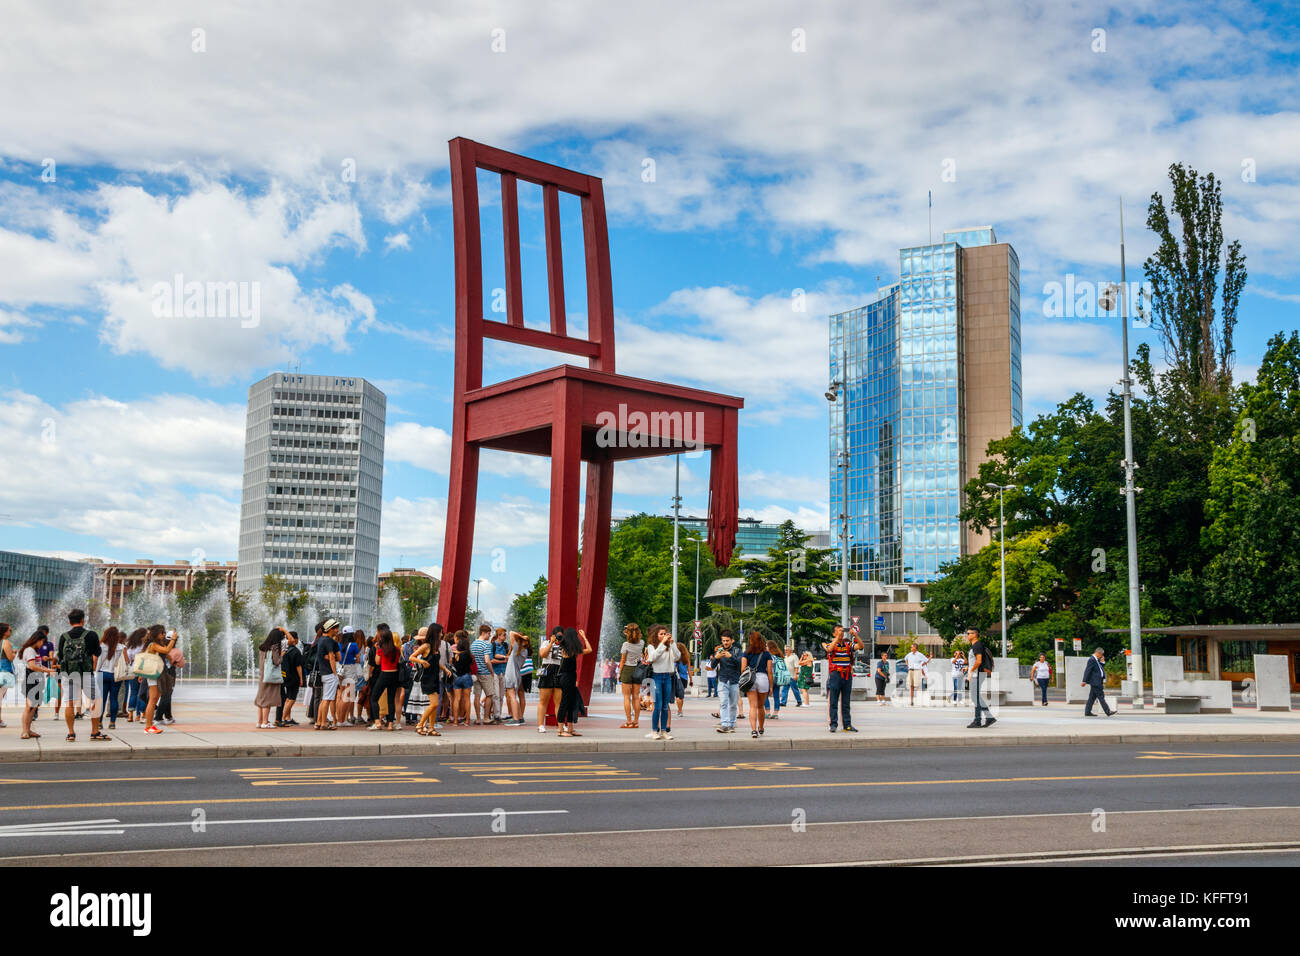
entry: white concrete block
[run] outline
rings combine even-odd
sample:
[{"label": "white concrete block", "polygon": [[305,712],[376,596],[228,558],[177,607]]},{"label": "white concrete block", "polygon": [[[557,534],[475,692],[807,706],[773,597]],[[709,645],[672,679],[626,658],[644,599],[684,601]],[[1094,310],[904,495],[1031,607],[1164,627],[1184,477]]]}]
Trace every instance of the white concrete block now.
[{"label": "white concrete block", "polygon": [[1222,680],[1188,680],[1174,681],[1166,681],[1165,690],[1165,697],[1201,697],[1201,713],[1232,713],[1232,690],[1230,681]]},{"label": "white concrete block", "polygon": [[1259,711],[1273,710],[1288,711],[1292,710],[1291,703],[1290,678],[1287,658],[1283,655],[1269,654],[1255,654],[1254,659],[1257,697]]},{"label": "white concrete block", "polygon": [[1168,680],[1184,680],[1183,658],[1179,656],[1152,655],[1150,658],[1152,670],[1153,695],[1158,705],[1165,695],[1165,685]]}]

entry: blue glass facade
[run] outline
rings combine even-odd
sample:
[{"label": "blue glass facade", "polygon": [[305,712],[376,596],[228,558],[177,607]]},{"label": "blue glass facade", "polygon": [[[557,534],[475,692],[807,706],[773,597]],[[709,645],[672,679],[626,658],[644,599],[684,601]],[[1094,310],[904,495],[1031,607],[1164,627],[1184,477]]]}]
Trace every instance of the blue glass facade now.
[{"label": "blue glass facade", "polygon": [[[946,232],[941,243],[899,249],[899,282],[867,306],[830,317],[830,379],[846,383],[849,421],[844,422],[842,404],[836,402],[831,411],[830,492],[833,537],[837,537],[847,490],[850,537],[850,568],[853,576],[890,583],[925,583],[938,577],[940,566],[961,556],[966,531],[958,518],[968,469],[964,369],[963,248],[997,244],[992,227]],[[1021,403],[1018,259],[1007,245],[1011,422],[1021,424]],[[845,490],[838,456],[847,438],[849,451],[848,486]]]}]

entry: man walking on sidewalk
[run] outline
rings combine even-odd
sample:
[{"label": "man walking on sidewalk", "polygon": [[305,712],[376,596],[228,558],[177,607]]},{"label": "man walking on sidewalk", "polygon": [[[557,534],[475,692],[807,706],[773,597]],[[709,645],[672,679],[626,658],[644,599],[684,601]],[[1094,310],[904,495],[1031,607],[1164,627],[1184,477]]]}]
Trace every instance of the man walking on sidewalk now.
[{"label": "man walking on sidewalk", "polygon": [[721,633],[721,644],[715,649],[713,658],[717,671],[717,683],[720,702],[720,724],[716,732],[723,733],[735,733],[739,695],[738,683],[741,671],[741,650],[735,646],[733,637],[730,631],[724,629]]},{"label": "man walking on sidewalk", "polygon": [[[982,694],[985,684],[993,672],[993,657],[989,648],[980,637],[977,628],[967,628],[967,639],[971,644],[969,655],[969,670],[971,691],[975,706],[975,714],[973,722],[968,724],[968,728],[990,727],[996,720],[990,708],[984,705]],[[988,712],[988,719],[981,723],[981,710]]]},{"label": "man walking on sidewalk", "polygon": [[833,629],[831,642],[822,644],[827,656],[827,681],[826,685],[829,709],[829,727],[833,734],[837,728],[837,701],[839,706],[844,732],[856,733],[857,729],[852,725],[850,712],[853,672],[852,667],[854,650],[863,650],[863,644],[860,638],[854,638],[851,643],[845,636],[843,626],[837,623]]},{"label": "man walking on sidewalk", "polygon": [[1090,717],[1095,715],[1092,711],[1094,701],[1099,701],[1103,710],[1108,717],[1114,715],[1115,711],[1110,708],[1104,696],[1104,683],[1105,679],[1104,662],[1104,650],[1098,646],[1085,665],[1085,670],[1081,686],[1088,686],[1090,691],[1084,710],[1084,716]]}]

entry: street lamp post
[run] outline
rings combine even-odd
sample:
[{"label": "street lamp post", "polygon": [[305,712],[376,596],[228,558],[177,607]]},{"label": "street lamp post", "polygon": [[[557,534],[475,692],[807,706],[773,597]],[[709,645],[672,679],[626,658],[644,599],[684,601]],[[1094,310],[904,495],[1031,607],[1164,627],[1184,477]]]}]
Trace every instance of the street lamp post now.
[{"label": "street lamp post", "polygon": [[986,488],[999,490],[999,534],[1001,577],[1001,614],[1002,654],[1004,658],[1008,656],[1005,567],[1005,523],[1003,505],[1003,492],[1016,486],[1012,485],[1000,485],[992,482],[986,484]]},{"label": "street lamp post", "polygon": [[473,581],[476,585],[476,608],[475,606],[476,613],[480,613],[481,585],[485,579],[481,578],[473,579]]},{"label": "street lamp post", "polygon": [[1128,291],[1126,279],[1125,246],[1123,228],[1123,204],[1120,200],[1120,238],[1121,282],[1117,289],[1113,284],[1104,291],[1100,305],[1107,311],[1118,303],[1122,333],[1123,362],[1121,379],[1124,423],[1124,459],[1121,463],[1125,478],[1123,490],[1126,506],[1126,526],[1130,627],[1130,642],[1137,686],[1133,699],[1134,709],[1142,709],[1144,705],[1140,596],[1135,509],[1135,494],[1142,489],[1135,488],[1134,473],[1137,468],[1132,449],[1131,402],[1132,396],[1127,333]]},{"label": "street lamp post", "polygon": [[[699,588],[700,566],[700,550],[702,539],[696,536],[697,549],[697,556],[695,578],[695,597],[694,620],[695,633],[698,633],[700,617],[699,612]],[[691,645],[693,659],[692,663],[698,666],[698,658],[700,651],[700,647],[694,636]]]},{"label": "street lamp post", "polygon": [[849,534],[848,483],[849,458],[848,407],[847,382],[847,352],[842,350],[839,368],[839,378],[832,383],[825,396],[830,403],[841,402],[841,445],[837,457],[837,466],[841,476],[841,511],[840,515],[841,561],[841,624],[845,632],[849,631],[850,622],[848,584]]},{"label": "street lamp post", "polygon": [[792,558],[794,554],[798,553],[798,549],[787,549],[785,553],[787,557],[787,604],[786,627],[786,645],[788,646],[792,641],[791,593],[791,572]]},{"label": "street lamp post", "polygon": [[678,630],[678,587],[679,565],[679,524],[681,499],[680,494],[680,452],[675,458],[675,491],[673,499],[673,512],[672,584],[671,634],[673,642],[677,642]]}]

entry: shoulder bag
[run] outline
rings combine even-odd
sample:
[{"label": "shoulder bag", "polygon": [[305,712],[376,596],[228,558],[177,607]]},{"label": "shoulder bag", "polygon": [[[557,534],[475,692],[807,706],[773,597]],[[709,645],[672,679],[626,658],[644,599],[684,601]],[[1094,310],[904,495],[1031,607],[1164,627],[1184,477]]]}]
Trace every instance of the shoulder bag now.
[{"label": "shoulder bag", "polygon": [[136,655],[133,665],[132,671],[135,676],[150,679],[156,679],[161,675],[164,665],[161,655],[150,652],[143,652]]},{"label": "shoulder bag", "polygon": [[264,654],[262,680],[263,683],[279,684],[283,683],[283,676],[281,665],[274,662],[273,657],[273,652],[267,650]]}]

